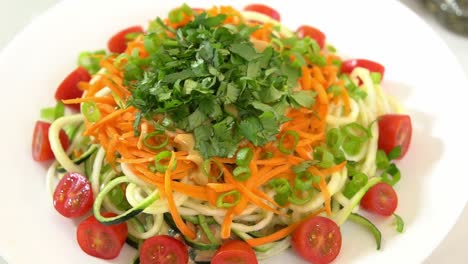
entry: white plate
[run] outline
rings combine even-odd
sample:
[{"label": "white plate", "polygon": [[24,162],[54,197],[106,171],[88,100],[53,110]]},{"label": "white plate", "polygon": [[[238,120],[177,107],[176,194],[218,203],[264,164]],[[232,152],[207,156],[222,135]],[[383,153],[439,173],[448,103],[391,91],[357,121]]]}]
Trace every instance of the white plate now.
[{"label": "white plate", "polygon": [[[323,30],[340,52],[351,57],[363,57],[379,61],[386,66],[385,89],[403,102],[412,117],[414,129],[412,146],[407,156],[400,164],[403,176],[397,187],[400,203],[397,213],[405,218],[406,230],[402,235],[395,232],[390,220],[375,219],[382,229],[384,237],[382,249],[378,252],[370,235],[350,223],[344,225],[342,251],[336,263],[421,263],[438,244],[454,223],[467,200],[468,177],[465,173],[467,143],[466,139],[467,131],[464,118],[468,95],[468,84],[454,58],[447,48],[419,18],[396,1],[308,1],[308,4],[284,1],[269,1],[281,14],[284,23],[292,28],[305,24],[311,24]],[[3,99],[0,105],[3,126],[0,132],[2,165],[0,199],[2,216],[0,222],[0,253],[10,264],[23,263],[129,263],[135,253],[127,246],[117,259],[109,262],[90,257],[80,250],[75,239],[75,222],[60,216],[53,209],[45,187],[45,166],[32,161],[30,146],[34,122],[39,118],[39,109],[53,104],[53,94],[57,85],[68,72],[74,68],[77,55],[80,51],[104,48],[108,37],[119,29],[135,24],[145,25],[149,20],[166,13],[182,1],[141,1],[64,1],[49,10],[15,38],[0,56],[1,90]],[[289,252],[269,261],[268,263],[298,263],[299,259]],[[211,6],[201,1],[186,1],[204,7]],[[250,1],[236,1],[234,6],[241,7]],[[228,1],[216,1],[219,5]]]}]

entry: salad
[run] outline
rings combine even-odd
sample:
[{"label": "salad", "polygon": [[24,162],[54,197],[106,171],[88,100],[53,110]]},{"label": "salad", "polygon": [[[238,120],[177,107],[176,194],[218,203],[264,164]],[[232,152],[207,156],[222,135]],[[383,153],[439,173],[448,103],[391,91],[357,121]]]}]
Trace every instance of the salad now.
[{"label": "salad", "polygon": [[36,122],[32,146],[33,159],[39,162],[53,161],[47,172],[47,185],[53,198],[54,208],[64,217],[84,219],[78,224],[76,240],[84,252],[97,258],[110,259],[117,257],[126,242],[138,251],[133,263],[254,263],[274,256],[290,248],[310,263],[330,263],[339,255],[342,239],[340,225],[349,220],[367,228],[380,249],[381,233],[373,223],[360,214],[361,209],[385,217],[395,217],[397,232],[403,232],[403,219],[395,213],[399,200],[393,187],[402,176],[394,161],[404,157],[411,142],[411,118],[404,113],[399,103],[381,89],[385,69],[383,65],[367,59],[343,59],[327,41],[324,32],[306,24],[293,31],[280,23],[280,14],[268,5],[252,4],[239,11],[228,5],[203,9],[183,5],[170,11],[166,18],[155,18],[147,27],[133,26],[116,33],[108,42],[108,50],[80,53],[77,66],[56,89],[57,106],[41,109],[42,120]]}]

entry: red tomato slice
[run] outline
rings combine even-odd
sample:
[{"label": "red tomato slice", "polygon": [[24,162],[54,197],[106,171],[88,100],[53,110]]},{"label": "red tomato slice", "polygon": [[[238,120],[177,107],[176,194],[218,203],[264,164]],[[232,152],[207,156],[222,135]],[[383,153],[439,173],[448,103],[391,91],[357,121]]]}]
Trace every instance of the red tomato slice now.
[{"label": "red tomato slice", "polygon": [[379,117],[378,123],[379,129],[379,133],[378,148],[384,150],[388,154],[391,150],[397,146],[401,146],[401,154],[398,160],[404,157],[408,150],[411,142],[412,134],[412,124],[411,119],[409,115],[388,114]]},{"label": "red tomato slice", "polygon": [[140,26],[133,26],[120,31],[113,36],[112,36],[108,42],[108,48],[111,52],[116,53],[123,53],[126,49],[128,40],[126,39],[126,35],[132,33],[143,33],[144,31],[142,27]]},{"label": "red tomato slice", "polygon": [[140,264],[157,264],[161,263],[172,264],[184,264],[188,263],[188,251],[186,246],[179,240],[170,236],[164,235],[157,235],[159,236],[154,236],[144,241],[140,249]]},{"label": "red tomato slice", "polygon": [[[78,82],[90,82],[91,77],[87,70],[82,67],[78,67],[67,76],[61,83],[58,87],[55,94],[55,99],[59,100],[63,100],[79,98],[82,96],[83,92],[78,86]],[[80,104],[66,104],[66,106],[78,111],[80,110]]]},{"label": "red tomato slice", "polygon": [[369,189],[362,199],[360,203],[361,207],[366,210],[379,215],[388,216],[392,215],[395,211],[397,207],[398,203],[398,199],[397,195],[392,186],[386,183],[378,183]]},{"label": "red tomato slice", "polygon": [[78,173],[73,172],[65,174],[58,184],[54,192],[53,201],[55,209],[61,214],[66,217],[71,218],[83,216],[85,214],[90,210],[93,204],[93,195],[90,183],[86,177]]},{"label": "red tomato slice", "polygon": [[[115,225],[106,225],[102,224],[92,215],[79,224],[77,230],[77,238],[79,245],[83,251],[92,256],[103,259],[112,259],[118,256],[125,242],[128,232],[127,225],[126,223],[122,223]],[[102,215],[106,217],[112,217],[117,215],[110,213],[103,213]]]},{"label": "red tomato slice", "polygon": [[323,49],[325,45],[326,36],[323,32],[318,29],[311,26],[306,25],[302,25],[297,29],[296,33],[299,38],[303,38],[307,36],[313,39],[317,42],[321,49]]},{"label": "red tomato slice", "polygon": [[244,7],[245,12],[246,11],[252,11],[266,15],[278,21],[280,21],[280,15],[278,11],[271,7],[263,4],[251,4]]},{"label": "red tomato slice", "polygon": [[[34,160],[39,162],[51,160],[55,158],[54,154],[51,149],[48,135],[50,126],[52,124],[45,122],[41,121],[37,121],[34,130],[32,145],[32,155]],[[68,137],[65,132],[61,129],[59,136],[62,146],[66,150],[70,143]]]},{"label": "red tomato slice", "polygon": [[315,216],[301,224],[293,233],[291,243],[294,250],[301,256],[308,261],[315,264],[327,264],[334,260],[338,255],[341,249],[342,239],[340,230],[337,224],[333,221],[327,218],[319,216]]},{"label": "red tomato slice", "polygon": [[382,79],[383,79],[385,70],[385,67],[379,63],[370,60],[364,59],[350,59],[352,60],[347,60],[342,62],[341,71],[344,73],[351,73],[356,67],[360,67],[368,69],[371,72],[377,72],[381,74]]},{"label": "red tomato slice", "polygon": [[258,262],[254,251],[250,245],[245,242],[238,240],[232,240],[223,244],[216,252],[211,261],[212,264],[257,264]]}]

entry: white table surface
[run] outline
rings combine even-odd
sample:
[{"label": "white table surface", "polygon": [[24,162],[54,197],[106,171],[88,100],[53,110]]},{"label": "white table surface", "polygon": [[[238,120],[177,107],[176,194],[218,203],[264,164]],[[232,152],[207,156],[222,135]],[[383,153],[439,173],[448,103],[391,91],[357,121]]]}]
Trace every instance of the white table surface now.
[{"label": "white table surface", "polygon": [[[0,50],[24,27],[31,22],[34,18],[42,13],[59,0],[0,0]],[[468,263],[468,249],[466,246],[468,243],[468,206],[466,206],[457,223],[452,229],[445,239],[425,262],[425,264],[438,264],[442,263],[459,264]],[[436,33],[443,39],[452,51],[458,58],[460,63],[464,69],[466,75],[468,76],[468,37],[463,37],[455,34],[447,30],[437,23],[435,19],[429,14],[417,0],[399,0],[406,5],[416,13],[431,26]],[[0,264],[3,264],[2,260],[0,255]]]}]

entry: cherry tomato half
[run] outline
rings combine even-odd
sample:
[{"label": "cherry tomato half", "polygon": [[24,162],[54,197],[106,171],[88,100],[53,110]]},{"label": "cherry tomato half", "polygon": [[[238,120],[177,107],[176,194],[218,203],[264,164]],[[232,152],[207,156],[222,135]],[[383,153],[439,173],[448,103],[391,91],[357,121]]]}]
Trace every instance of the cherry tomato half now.
[{"label": "cherry tomato half", "polygon": [[381,74],[381,78],[383,79],[385,70],[385,67],[379,63],[370,60],[364,59],[352,59],[344,61],[343,62],[341,68],[342,73],[351,73],[356,67],[360,67],[368,69],[371,72],[377,72]]},{"label": "cherry tomato half", "polygon": [[154,236],[144,241],[140,249],[140,264],[156,264],[160,263],[175,264],[184,264],[188,263],[188,251],[186,246],[179,240],[170,236],[164,235],[157,235],[159,236]]},{"label": "cherry tomato half", "polygon": [[278,11],[271,7],[263,4],[251,4],[244,7],[245,12],[246,11],[252,11],[266,15],[278,21],[280,21],[280,15]]},{"label": "cherry tomato half", "polygon": [[[87,70],[82,67],[78,67],[67,76],[61,83],[58,87],[55,93],[55,99],[59,100],[63,100],[79,98],[82,96],[83,92],[78,86],[78,82],[90,82],[91,77]],[[80,104],[65,104],[70,108],[79,111],[80,109]]]},{"label": "cherry tomato half", "polygon": [[308,261],[314,264],[327,264],[334,260],[338,255],[341,249],[342,239],[340,230],[337,224],[333,221],[327,218],[319,216],[315,216],[301,224],[293,233],[291,243],[294,250],[301,256]]},{"label": "cherry tomato half", "polygon": [[[105,225],[101,223],[92,215],[79,224],[77,230],[77,240],[79,245],[84,252],[92,256],[103,259],[112,259],[118,256],[125,242],[128,232],[127,225],[126,223],[122,223],[115,225]],[[113,217],[117,215],[111,213],[103,213],[102,215],[106,217]]]},{"label": "cherry tomato half", "polygon": [[366,210],[373,213],[385,216],[389,216],[393,214],[397,207],[398,203],[398,199],[397,195],[392,186],[386,183],[378,183],[369,189],[362,199],[360,203],[361,207]]},{"label": "cherry tomato half", "polygon": [[88,212],[91,208],[93,204],[93,194],[90,182],[88,180],[85,176],[75,172],[65,174],[59,182],[54,192],[53,201],[54,206],[57,211],[64,216],[70,218],[78,217],[82,216]]},{"label": "cherry tomato half", "polygon": [[116,53],[122,53],[126,50],[127,46],[128,39],[126,37],[127,34],[134,33],[143,33],[144,31],[142,27],[140,26],[134,26],[127,28],[120,31],[113,36],[112,36],[108,42],[108,48],[111,52]]},{"label": "cherry tomato half", "polygon": [[390,114],[386,114],[379,117],[378,121],[379,131],[378,148],[384,150],[388,154],[391,150],[397,146],[401,146],[401,155],[397,159],[404,157],[408,150],[411,142],[412,134],[412,124],[411,119],[409,115]]},{"label": "cherry tomato half", "polygon": [[[52,160],[55,156],[51,149],[48,135],[50,126],[52,124],[45,122],[41,121],[37,121],[34,129],[32,145],[32,155],[34,160],[39,162],[44,161]],[[68,137],[62,129],[59,134],[60,141],[62,146],[66,151],[70,143]]]},{"label": "cherry tomato half", "polygon": [[212,259],[211,263],[214,264],[257,264],[258,262],[254,251],[252,247],[245,242],[238,240],[232,240],[223,244],[216,252]]},{"label": "cherry tomato half", "polygon": [[321,49],[323,49],[325,45],[326,36],[323,32],[318,29],[311,26],[305,25],[301,25],[296,31],[296,33],[299,38],[303,38],[307,36],[313,39],[317,42]]}]

